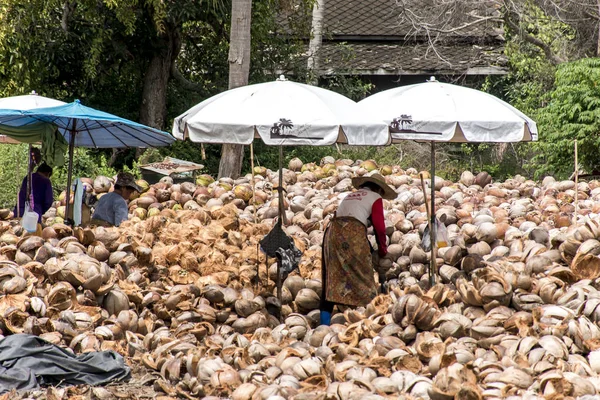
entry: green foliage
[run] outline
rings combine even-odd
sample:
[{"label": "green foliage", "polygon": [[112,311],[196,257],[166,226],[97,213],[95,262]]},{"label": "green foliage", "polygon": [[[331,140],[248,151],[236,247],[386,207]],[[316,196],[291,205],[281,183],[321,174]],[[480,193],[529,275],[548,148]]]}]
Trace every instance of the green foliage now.
[{"label": "green foliage", "polygon": [[0,187],[0,208],[11,208],[15,206],[18,192],[20,188],[23,178],[27,173],[28,145],[22,145],[4,145],[0,146],[0,175],[2,178],[2,184]]},{"label": "green foliage", "polygon": [[[22,144],[18,145],[4,145],[0,146],[0,176],[2,176],[3,183],[0,187],[0,208],[12,208],[16,203],[17,194],[23,179],[26,175],[27,171],[27,163],[28,145]],[[93,155],[89,150],[81,148],[76,148],[74,152],[73,163],[73,179],[77,177],[87,177],[94,178],[101,175],[109,177],[113,177],[119,172],[108,165],[107,157],[103,154]],[[68,169],[66,164],[65,166],[54,168],[51,180],[56,197],[67,187]],[[132,173],[136,178],[140,178],[140,172],[138,167],[138,163],[134,162],[132,167],[124,166],[123,171]]]},{"label": "green foliage", "polygon": [[322,87],[329,89],[357,101],[364,99],[373,88],[373,85],[358,76],[348,75],[340,75],[338,76],[333,76],[322,79]]},{"label": "green foliage", "polygon": [[537,175],[554,174],[560,177],[567,177],[574,171],[574,140],[578,140],[578,153],[580,165],[589,172],[600,169],[600,157],[598,150],[600,143],[600,92],[598,85],[600,81],[600,58],[590,58],[560,65],[556,73],[555,89],[550,93],[551,100],[549,104],[540,110],[538,122],[541,133],[540,147],[543,151],[533,160],[538,166]]},{"label": "green foliage", "polygon": [[477,165],[498,177],[507,177],[518,173],[537,178],[549,173],[567,176],[573,171],[573,145],[566,142],[552,143],[557,136],[553,134],[554,128],[549,131],[546,121],[558,118],[549,116],[553,111],[545,107],[550,103],[555,84],[555,76],[556,68],[540,48],[523,39],[523,34],[527,34],[549,45],[550,50],[560,57],[568,59],[572,53],[571,45],[577,34],[574,29],[559,20],[544,13],[534,1],[524,1],[517,4],[522,7],[519,15],[519,31],[506,30],[505,54],[508,59],[509,70],[507,75],[488,77],[482,89],[508,102],[538,122],[540,141],[532,143],[518,143],[507,146],[486,144],[482,145],[464,145],[462,154],[458,154],[457,161],[464,166]]},{"label": "green foliage", "polygon": [[[554,88],[554,75],[556,68],[546,57],[540,48],[522,39],[521,33],[527,33],[550,45],[554,53],[564,56],[574,32],[567,25],[546,15],[532,2],[527,1],[522,3],[523,11],[520,16],[521,26],[519,32],[506,31],[505,54],[508,60],[508,74],[501,76],[491,76],[487,78],[481,89],[494,95],[508,102],[536,121],[539,119],[539,113],[549,102],[549,94]],[[531,177],[540,176],[541,171],[545,169],[544,160],[538,156],[547,150],[541,142],[532,143],[495,144],[471,144],[462,146],[462,151],[457,152],[454,158],[460,169],[485,170],[498,178],[504,178],[520,174]],[[542,141],[546,136],[545,128],[537,124]]]},{"label": "green foliage", "polygon": [[[164,40],[172,35],[180,39],[181,50],[176,60],[178,69],[189,82],[173,79],[169,81],[165,127],[169,131],[173,118],[208,97],[226,89],[228,84],[228,49],[231,2],[222,0],[189,0],[173,1],[151,0],[83,0],[75,2],[52,0],[0,0],[0,96],[23,94],[33,89],[44,95],[68,101],[79,98],[87,105],[138,121],[142,99],[145,71],[152,57],[165,49]],[[573,138],[579,138],[581,165],[588,169],[597,168],[599,162],[594,154],[597,144],[597,89],[592,82],[598,79],[594,60],[562,66],[554,79],[556,69],[539,48],[523,40],[521,33],[527,33],[550,45],[553,52],[564,58],[573,53],[570,47],[579,33],[555,18],[548,17],[532,0],[517,2],[521,10],[519,32],[506,31],[505,53],[509,63],[509,74],[487,78],[482,89],[502,98],[539,122],[541,142],[534,144],[495,145],[491,144],[438,145],[438,171],[443,176],[456,176],[463,169],[486,170],[500,178],[522,173],[528,176],[556,173],[563,177],[571,172],[573,163]],[[315,0],[254,0],[252,19],[252,53],[250,83],[269,81],[282,72],[297,81],[310,81],[303,52],[310,29],[310,13]],[[380,163],[399,163],[406,168],[429,169],[428,147],[411,143],[382,148],[284,147],[285,164],[296,156],[307,162],[317,162],[325,155],[355,159],[374,159]],[[199,143],[178,142],[171,147],[150,151],[139,163],[158,161],[167,155],[204,164],[208,172],[216,175],[220,156],[220,146],[206,145],[204,161]],[[87,151],[76,149],[75,175],[91,176],[116,174],[108,164],[111,154],[104,150]],[[358,76],[340,75],[318,79],[320,85],[356,100],[362,99],[373,87]],[[11,192],[15,192],[18,178],[15,174],[16,160],[20,146],[6,146],[8,150],[0,149],[3,180],[16,183],[0,194],[0,204],[8,200]],[[255,162],[273,169],[277,168],[279,151],[256,141]],[[119,164],[137,171],[134,154],[130,151],[119,157]],[[60,190],[66,183],[66,172],[58,169],[53,180]],[[345,59],[350,61],[354,56],[349,46],[340,43]],[[249,148],[246,148],[244,172],[249,171]],[[287,22],[285,26],[280,23],[282,14]]]},{"label": "green foliage", "polygon": [[[108,165],[108,158],[102,153],[94,155],[89,150],[82,148],[77,148],[74,150],[73,165],[73,179],[79,177],[88,177],[93,179],[98,176],[114,177],[120,171]],[[55,168],[52,178],[53,187],[56,193],[66,190],[68,178],[68,166],[66,163],[63,167]],[[139,164],[135,161],[132,166],[125,165],[122,170],[133,174],[136,178],[140,178]]]}]

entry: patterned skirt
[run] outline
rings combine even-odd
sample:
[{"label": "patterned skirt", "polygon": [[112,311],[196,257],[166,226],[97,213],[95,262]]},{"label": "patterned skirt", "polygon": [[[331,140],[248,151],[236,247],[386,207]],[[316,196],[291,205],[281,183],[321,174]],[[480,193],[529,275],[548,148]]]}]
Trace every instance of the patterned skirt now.
[{"label": "patterned skirt", "polygon": [[366,227],[359,221],[352,217],[335,217],[329,224],[324,234],[322,264],[322,271],[323,293],[321,298],[333,303],[351,306],[366,306],[377,294],[371,255],[371,247],[367,238]]}]

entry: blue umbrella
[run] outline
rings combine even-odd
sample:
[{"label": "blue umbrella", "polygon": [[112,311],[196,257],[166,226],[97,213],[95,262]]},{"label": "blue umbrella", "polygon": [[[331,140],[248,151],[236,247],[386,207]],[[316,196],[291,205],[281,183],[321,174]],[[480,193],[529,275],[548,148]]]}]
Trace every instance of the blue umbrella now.
[{"label": "blue umbrella", "polygon": [[24,127],[45,122],[54,125],[69,144],[69,161],[67,189],[67,201],[66,212],[68,216],[70,197],[70,189],[72,178],[73,147],[103,148],[152,147],[168,146],[176,140],[168,133],[104,112],[85,106],[77,100],[71,103],[60,106],[27,110],[18,110],[0,109],[0,124],[15,127]]},{"label": "blue umbrella", "polygon": [[27,110],[18,110],[0,109],[0,124],[16,127],[21,127],[42,122],[46,122],[55,125],[68,143],[78,147],[99,148],[153,147],[167,146],[174,142],[175,138],[168,133],[104,112],[85,106],[77,101],[60,106]]}]

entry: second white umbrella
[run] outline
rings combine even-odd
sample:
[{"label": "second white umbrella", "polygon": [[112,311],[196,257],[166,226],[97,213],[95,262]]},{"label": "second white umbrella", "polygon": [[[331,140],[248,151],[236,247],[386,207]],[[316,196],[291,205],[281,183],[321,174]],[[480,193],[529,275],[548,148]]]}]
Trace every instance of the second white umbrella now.
[{"label": "second white umbrella", "polygon": [[492,95],[478,90],[437,81],[433,78],[427,82],[399,87],[374,94],[358,103],[366,112],[389,124],[390,131],[394,142],[401,140],[428,140],[446,142],[509,142],[536,141],[538,135],[536,123],[516,108]]}]

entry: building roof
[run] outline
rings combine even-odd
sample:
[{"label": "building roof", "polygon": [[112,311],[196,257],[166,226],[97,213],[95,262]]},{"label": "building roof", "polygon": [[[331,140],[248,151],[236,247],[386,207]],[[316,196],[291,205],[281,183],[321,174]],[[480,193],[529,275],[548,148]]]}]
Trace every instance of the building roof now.
[{"label": "building roof", "polygon": [[441,74],[484,75],[505,73],[506,58],[503,54],[504,43],[502,23],[499,19],[500,14],[495,1],[483,0],[455,1],[452,9],[445,8],[435,0],[418,0],[404,1],[413,12],[409,13],[393,0],[326,0],[323,25],[323,42],[319,55],[319,68],[322,74],[351,74],[374,75],[419,74]]},{"label": "building roof", "polygon": [[481,46],[473,44],[450,45],[436,46],[435,51],[425,44],[409,46],[401,44],[370,42],[372,43],[324,43],[319,53],[320,61],[320,71],[322,75],[343,74],[382,75],[413,75],[436,74],[452,75],[456,74],[465,75],[484,75],[503,74],[506,60],[498,46]]},{"label": "building roof", "polygon": [[[425,38],[425,31],[416,26],[411,19],[420,19],[421,25],[442,28],[444,37],[449,40],[456,38],[478,39],[485,38],[493,38],[503,33],[502,26],[499,22],[500,12],[496,1],[491,0],[468,0],[452,2],[447,1],[443,2],[432,0],[418,0],[402,1],[407,7],[400,6],[396,0],[325,0],[324,25],[326,31],[332,38],[360,36],[364,37],[408,37],[413,36]],[[452,4],[451,8],[446,7],[442,4]]]}]

